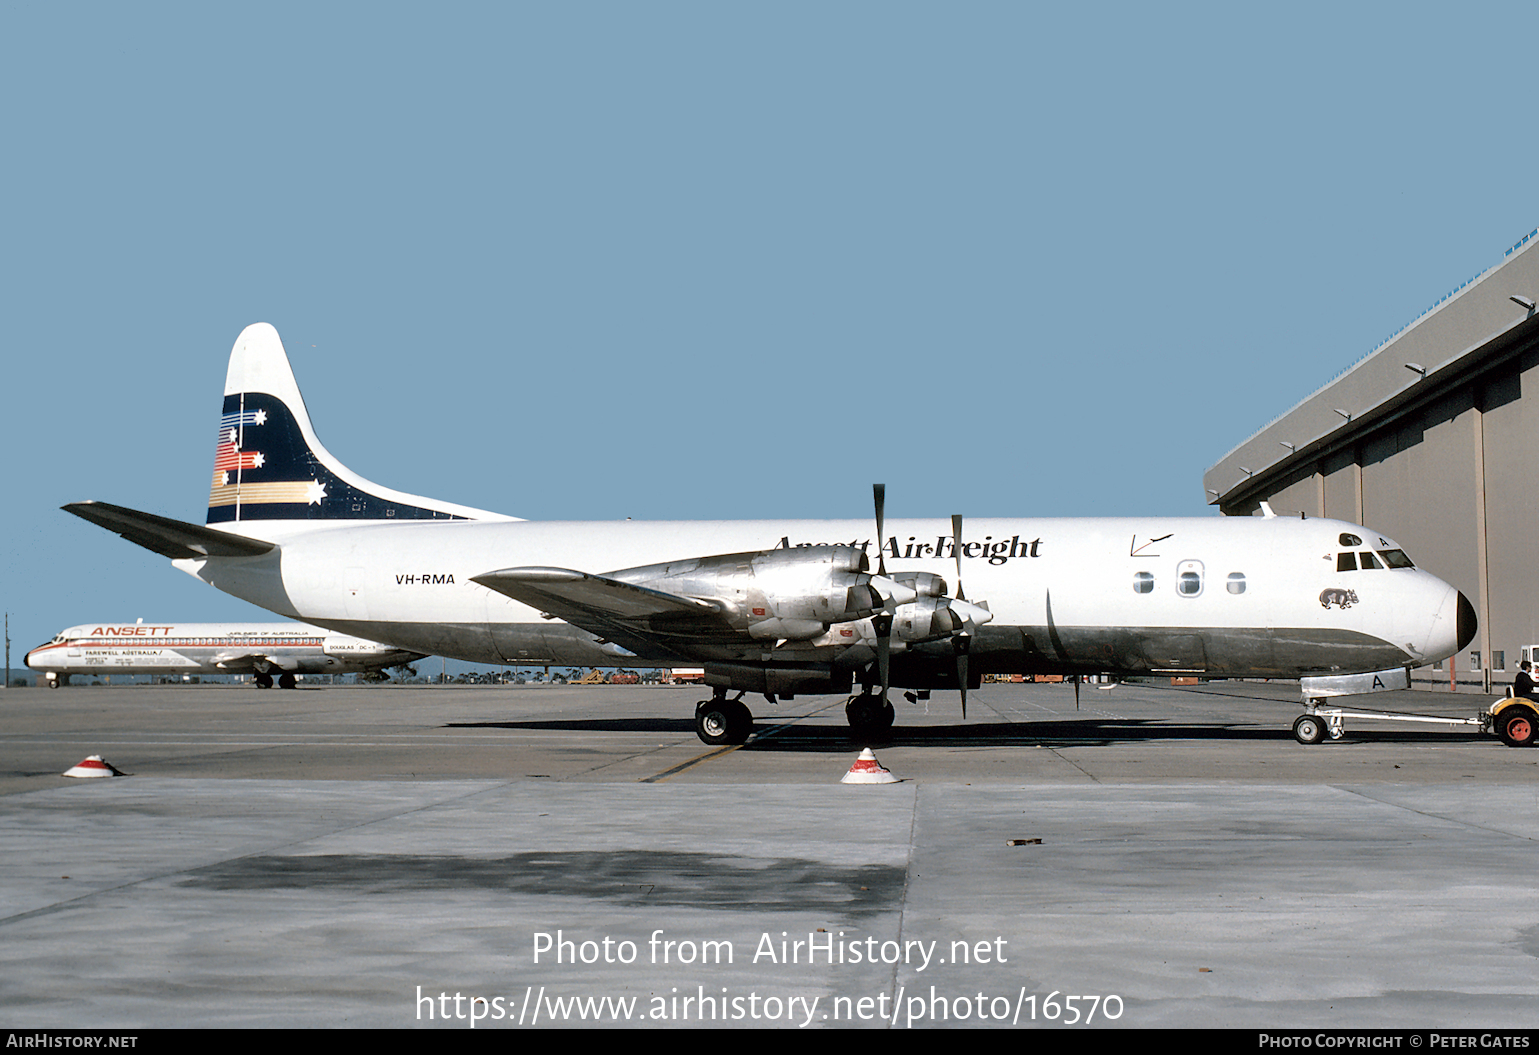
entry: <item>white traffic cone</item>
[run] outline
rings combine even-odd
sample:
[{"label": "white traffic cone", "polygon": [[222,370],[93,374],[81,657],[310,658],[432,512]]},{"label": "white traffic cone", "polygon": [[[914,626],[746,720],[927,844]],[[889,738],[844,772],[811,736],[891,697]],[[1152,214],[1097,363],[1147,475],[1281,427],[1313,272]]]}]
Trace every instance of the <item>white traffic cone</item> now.
[{"label": "white traffic cone", "polygon": [[93,755],[61,774],[68,777],[89,778],[107,777],[124,775],[119,769],[104,761],[100,755]]},{"label": "white traffic cone", "polygon": [[870,748],[865,748],[840,782],[850,784],[882,784],[898,782],[899,779],[881,765]]}]

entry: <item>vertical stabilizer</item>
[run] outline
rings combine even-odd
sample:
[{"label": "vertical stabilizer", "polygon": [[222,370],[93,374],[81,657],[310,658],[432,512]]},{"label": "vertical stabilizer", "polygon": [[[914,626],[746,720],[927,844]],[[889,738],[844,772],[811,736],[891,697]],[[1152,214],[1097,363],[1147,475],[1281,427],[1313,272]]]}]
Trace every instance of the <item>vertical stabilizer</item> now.
[{"label": "vertical stabilizer", "polygon": [[219,428],[207,519],[208,525],[258,521],[374,520],[512,520],[503,515],[394,491],[363,479],[340,464],[318,441],[277,331],[271,325],[260,323],[247,327],[237,338],[230,357]]}]

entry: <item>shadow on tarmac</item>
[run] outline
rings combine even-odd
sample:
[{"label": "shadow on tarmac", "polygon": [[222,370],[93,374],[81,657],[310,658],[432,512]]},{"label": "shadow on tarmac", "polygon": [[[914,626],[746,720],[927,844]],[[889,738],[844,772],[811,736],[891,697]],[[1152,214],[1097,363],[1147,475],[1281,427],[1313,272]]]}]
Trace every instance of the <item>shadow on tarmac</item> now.
[{"label": "shadow on tarmac", "polygon": [[[1234,741],[1294,741],[1290,726],[1275,728],[1220,723],[1180,724],[1159,720],[1087,718],[1036,722],[1004,722],[921,726],[898,724],[884,737],[854,736],[846,725],[804,723],[796,720],[781,724],[768,715],[756,718],[754,734],[741,749],[746,751],[795,752],[844,752],[853,746],[1103,746],[1183,740]],[[604,718],[586,719],[446,723],[447,728],[544,730],[560,732],[694,734],[692,719]],[[1405,729],[1367,730],[1349,725],[1342,741],[1327,741],[1319,746],[1384,743],[1419,744],[1470,743],[1495,739],[1476,730],[1426,731]]]}]

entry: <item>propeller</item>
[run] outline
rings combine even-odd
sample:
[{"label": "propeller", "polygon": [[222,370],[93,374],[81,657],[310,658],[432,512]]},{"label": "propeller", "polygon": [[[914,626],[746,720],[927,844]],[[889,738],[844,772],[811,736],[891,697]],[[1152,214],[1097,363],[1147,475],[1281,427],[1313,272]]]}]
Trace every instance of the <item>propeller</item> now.
[{"label": "propeller", "polygon": [[[968,657],[970,650],[970,637],[965,628],[951,639],[956,658],[962,717],[966,718],[968,672]],[[966,601],[962,577],[962,538],[963,518],[961,514],[953,514],[952,521],[954,540],[954,553],[957,569],[957,585],[956,598],[960,601]]]},{"label": "propeller", "polygon": [[[967,692],[972,631],[977,623],[988,621],[990,617],[986,601],[975,605],[967,602],[962,584],[962,545],[963,517],[958,514],[952,516],[954,554],[957,570],[957,590],[949,608],[949,617],[956,621],[957,628],[950,634],[955,655],[963,718],[966,717]],[[896,615],[889,604],[889,609],[872,615],[871,619],[876,638],[878,674],[881,682],[881,698],[885,700],[890,687],[891,638]],[[885,564],[885,484],[873,484],[873,497],[878,549],[878,575],[885,580],[887,576]],[[919,587],[917,580],[910,586]],[[938,589],[944,592],[944,584]]]},{"label": "propeller", "polygon": [[[885,702],[890,685],[890,670],[891,636],[894,618],[892,612],[883,612],[872,616],[872,622],[877,640],[878,671],[881,682],[881,693],[879,698]],[[885,569],[884,536],[885,484],[877,483],[872,486],[877,533],[876,537],[879,559],[878,574],[885,579],[887,574]]]}]

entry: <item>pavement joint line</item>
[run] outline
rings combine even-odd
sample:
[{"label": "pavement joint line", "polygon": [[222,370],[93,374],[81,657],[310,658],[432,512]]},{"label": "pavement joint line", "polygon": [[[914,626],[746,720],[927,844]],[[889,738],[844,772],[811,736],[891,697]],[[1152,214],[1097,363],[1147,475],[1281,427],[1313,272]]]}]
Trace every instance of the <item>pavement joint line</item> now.
[{"label": "pavement joint line", "polygon": [[1467,819],[1411,807],[1370,793],[1367,788],[1348,785],[1327,785],[1340,791],[1357,796],[1369,801],[1431,819],[1438,820],[1465,828],[1508,837],[1514,837],[1531,842],[1539,841],[1535,837],[1477,823]]},{"label": "pavement joint line", "polygon": [[[731,745],[707,752],[662,772],[639,780],[638,783],[659,783],[713,759],[734,752],[746,744]],[[781,723],[754,734],[753,740],[767,739],[791,727],[800,720],[821,714],[836,705],[830,704],[806,715],[795,716]]]}]

